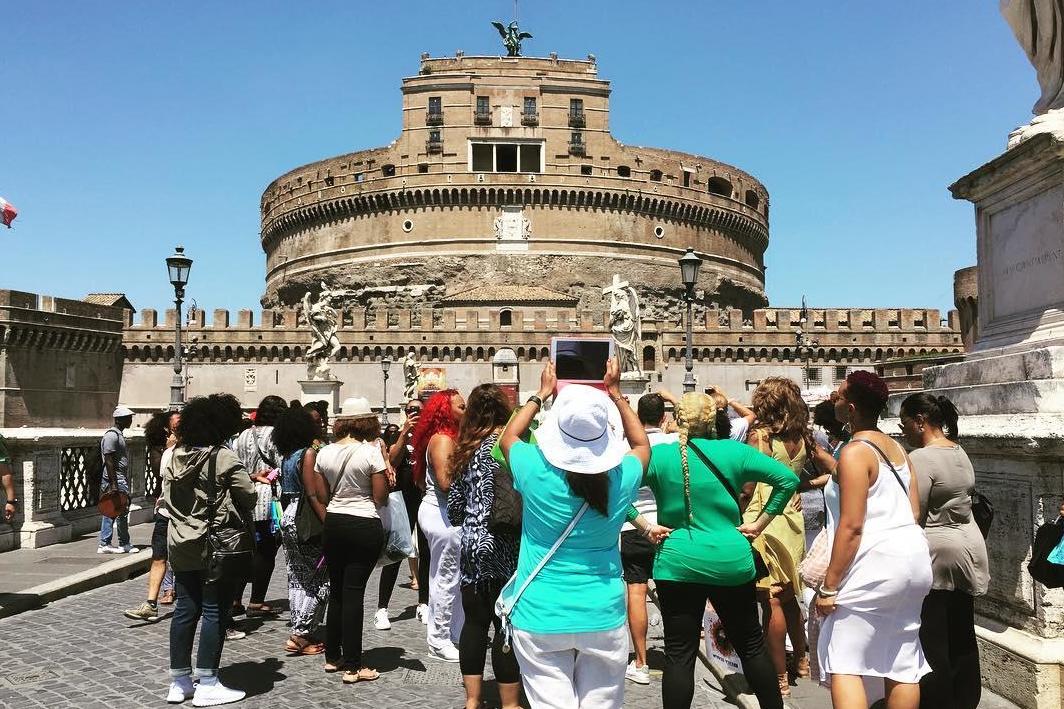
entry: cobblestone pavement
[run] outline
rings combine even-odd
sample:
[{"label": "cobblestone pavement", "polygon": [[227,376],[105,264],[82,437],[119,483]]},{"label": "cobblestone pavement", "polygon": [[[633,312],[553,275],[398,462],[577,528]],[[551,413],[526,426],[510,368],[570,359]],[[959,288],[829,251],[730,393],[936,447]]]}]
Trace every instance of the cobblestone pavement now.
[{"label": "cobblestone pavement", "polygon": [[[15,709],[123,709],[137,707],[162,707],[167,684],[169,615],[173,607],[161,606],[165,614],[161,622],[146,624],[124,618],[121,611],[138,605],[144,599],[146,576],[56,601],[45,608],[0,620],[0,707]],[[396,587],[391,604],[392,630],[376,631],[371,624],[377,593],[375,572],[368,590],[365,639],[365,662],[383,672],[380,681],[344,687],[337,676],[322,673],[322,657],[288,657],[282,647],[288,635],[286,619],[264,621],[256,619],[238,621],[241,628],[249,632],[247,639],[225,643],[221,674],[224,683],[248,691],[249,697],[240,707],[374,707],[380,709],[395,707],[462,708],[464,699],[458,666],[426,658],[424,626],[412,617],[417,595],[406,587]],[[649,688],[626,682],[626,707],[660,708],[661,626],[650,628],[650,662],[656,670]],[[280,553],[269,597],[287,608],[283,559]],[[723,697],[700,682],[694,707],[726,707]],[[498,706],[493,684],[488,682],[486,696],[490,706]]]}]

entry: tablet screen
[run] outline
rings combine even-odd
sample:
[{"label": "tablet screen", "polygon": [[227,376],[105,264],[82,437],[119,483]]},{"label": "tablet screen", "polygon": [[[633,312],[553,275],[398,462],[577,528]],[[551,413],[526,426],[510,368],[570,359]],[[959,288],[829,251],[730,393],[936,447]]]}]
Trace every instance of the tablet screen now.
[{"label": "tablet screen", "polygon": [[605,374],[606,365],[610,352],[610,341],[573,339],[571,340],[558,340],[556,344],[556,375],[559,380],[584,381],[601,381]]}]

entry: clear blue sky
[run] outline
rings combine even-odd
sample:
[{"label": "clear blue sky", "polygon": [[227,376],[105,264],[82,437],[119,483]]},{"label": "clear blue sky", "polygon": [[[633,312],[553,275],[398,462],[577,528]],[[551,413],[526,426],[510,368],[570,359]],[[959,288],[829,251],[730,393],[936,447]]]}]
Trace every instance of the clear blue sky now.
[{"label": "clear blue sky", "polygon": [[[298,165],[336,154],[389,143],[400,127],[400,77],[416,74],[421,51],[439,55],[501,52],[491,19],[510,20],[511,1],[445,2],[128,2],[83,3],[37,0],[6,5],[0,42],[0,193],[21,210],[13,231],[0,229],[0,287],[73,297],[92,291],[124,291],[137,308],[165,308],[172,297],[162,261],[179,242],[195,260],[188,294],[202,307],[257,308],[263,285],[264,257],[258,242],[258,202],[271,179]],[[766,288],[773,305],[797,304],[804,292],[812,306],[952,306],[952,272],[976,261],[971,205],[952,200],[946,185],[1002,151],[1007,132],[1028,119],[1038,91],[1034,73],[992,0],[937,0],[933,2],[637,2],[630,0],[521,2],[520,24],[536,36],[523,47],[526,55],[597,56],[601,76],[613,82],[611,127],[625,143],[673,148],[714,157],[752,172],[768,187],[773,205]]]}]

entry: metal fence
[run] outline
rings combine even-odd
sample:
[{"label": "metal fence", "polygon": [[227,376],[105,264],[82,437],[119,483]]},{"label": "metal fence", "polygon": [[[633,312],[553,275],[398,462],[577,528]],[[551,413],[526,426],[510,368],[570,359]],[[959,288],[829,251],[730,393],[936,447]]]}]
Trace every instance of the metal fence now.
[{"label": "metal fence", "polygon": [[94,507],[99,501],[99,462],[98,446],[69,446],[60,448],[59,509],[66,512]]}]

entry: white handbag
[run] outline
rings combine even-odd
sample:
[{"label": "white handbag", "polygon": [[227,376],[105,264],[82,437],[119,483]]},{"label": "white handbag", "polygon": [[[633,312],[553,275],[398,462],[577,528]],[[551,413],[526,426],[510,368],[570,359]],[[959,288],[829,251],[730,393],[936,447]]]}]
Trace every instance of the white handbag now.
[{"label": "white handbag", "polygon": [[503,636],[502,650],[506,653],[511,652],[512,631],[511,618],[515,607],[518,601],[531,582],[553,556],[573,530],[590,505],[586,501],[577,512],[569,524],[556,541],[527,577],[519,588],[515,590],[517,573],[515,572],[503,587],[495,604],[495,612],[501,621]]}]

